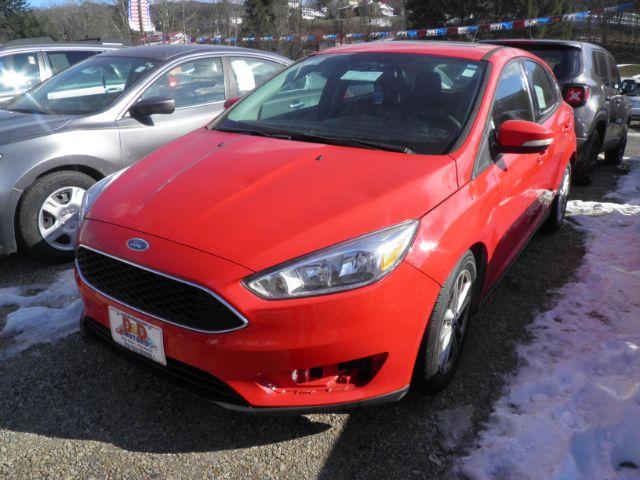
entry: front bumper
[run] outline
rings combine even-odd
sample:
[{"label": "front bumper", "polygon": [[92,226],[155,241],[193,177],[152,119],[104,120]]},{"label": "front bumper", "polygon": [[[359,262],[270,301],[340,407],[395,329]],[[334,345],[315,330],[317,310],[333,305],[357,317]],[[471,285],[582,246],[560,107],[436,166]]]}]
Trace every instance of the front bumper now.
[{"label": "front bumper", "polygon": [[15,214],[21,191],[2,184],[0,184],[0,255],[14,253],[17,249],[17,245],[15,235],[15,229],[14,224]]},{"label": "front bumper", "polygon": [[[252,272],[233,263],[191,248],[162,239],[144,235],[153,247],[142,253],[126,249],[126,240],[142,234],[125,228],[88,220],[83,227],[79,243],[109,254],[207,287],[222,297],[250,322],[245,328],[227,333],[201,333],[164,322],[109,299],[93,289],[77,276],[78,284],[83,298],[86,318],[92,319],[105,329],[109,328],[108,305],[162,328],[166,358],[217,379],[238,396],[235,400],[213,399],[227,408],[255,413],[294,413],[337,410],[400,399],[407,390],[426,323],[439,291],[439,285],[409,264],[402,262],[392,274],[370,286],[337,294],[292,300],[272,301],[261,299],[243,287],[240,281]],[[278,388],[279,382],[293,371],[340,364],[384,354],[384,363],[366,384],[344,388],[312,382],[296,388]]]},{"label": "front bumper", "polygon": [[640,107],[633,107],[631,110],[631,119],[638,120],[636,119],[640,119]]}]

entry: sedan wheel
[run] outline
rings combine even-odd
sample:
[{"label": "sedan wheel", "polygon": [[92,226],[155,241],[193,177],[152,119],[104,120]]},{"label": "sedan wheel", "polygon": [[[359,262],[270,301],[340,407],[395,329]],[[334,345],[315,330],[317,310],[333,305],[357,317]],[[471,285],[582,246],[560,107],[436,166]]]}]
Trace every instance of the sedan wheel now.
[{"label": "sedan wheel", "polygon": [[80,187],[71,186],[59,189],[54,192],[45,200],[40,209],[38,216],[38,226],[40,234],[46,243],[53,248],[63,251],[70,251],[75,248],[76,238],[76,233],[79,222],[79,213],[83,197],[86,190]]},{"label": "sedan wheel", "polygon": [[76,233],[79,226],[79,212],[84,192],[95,183],[95,179],[83,173],[74,171],[61,171],[48,174],[39,179],[25,191],[19,205],[17,216],[17,237],[21,249],[33,256],[48,261],[65,261],[72,260],[76,243]]},{"label": "sedan wheel", "polygon": [[436,392],[445,387],[451,379],[460,355],[467,326],[470,315],[476,277],[476,267],[473,255],[469,250],[461,259],[442,289],[432,312],[422,343],[414,371],[414,385],[419,389],[426,392]]}]

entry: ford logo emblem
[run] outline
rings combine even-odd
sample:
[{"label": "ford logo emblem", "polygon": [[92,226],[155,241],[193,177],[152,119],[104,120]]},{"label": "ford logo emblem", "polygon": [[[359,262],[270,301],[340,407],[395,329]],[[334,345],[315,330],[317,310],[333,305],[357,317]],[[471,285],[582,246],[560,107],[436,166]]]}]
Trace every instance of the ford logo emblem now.
[{"label": "ford logo emblem", "polygon": [[144,251],[148,249],[150,244],[146,241],[140,238],[132,238],[127,241],[127,245],[129,249],[136,251]]}]

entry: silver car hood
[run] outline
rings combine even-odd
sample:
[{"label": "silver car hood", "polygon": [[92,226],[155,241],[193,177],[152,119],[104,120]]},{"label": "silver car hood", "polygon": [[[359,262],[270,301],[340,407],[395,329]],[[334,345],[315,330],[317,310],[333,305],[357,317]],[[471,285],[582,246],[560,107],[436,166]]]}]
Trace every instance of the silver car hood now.
[{"label": "silver car hood", "polygon": [[67,126],[74,117],[70,116],[35,114],[12,112],[4,110],[0,110],[0,145],[4,145],[20,141],[31,138],[49,134],[59,130]]}]

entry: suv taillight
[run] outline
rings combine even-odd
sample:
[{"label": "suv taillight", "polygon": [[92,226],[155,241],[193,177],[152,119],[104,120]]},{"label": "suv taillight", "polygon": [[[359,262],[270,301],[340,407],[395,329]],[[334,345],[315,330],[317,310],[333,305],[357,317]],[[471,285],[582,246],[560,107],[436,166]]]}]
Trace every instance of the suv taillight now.
[{"label": "suv taillight", "polygon": [[590,90],[587,85],[573,85],[567,86],[564,90],[564,99],[567,103],[573,107],[578,107],[582,106],[587,102],[589,98]]}]

